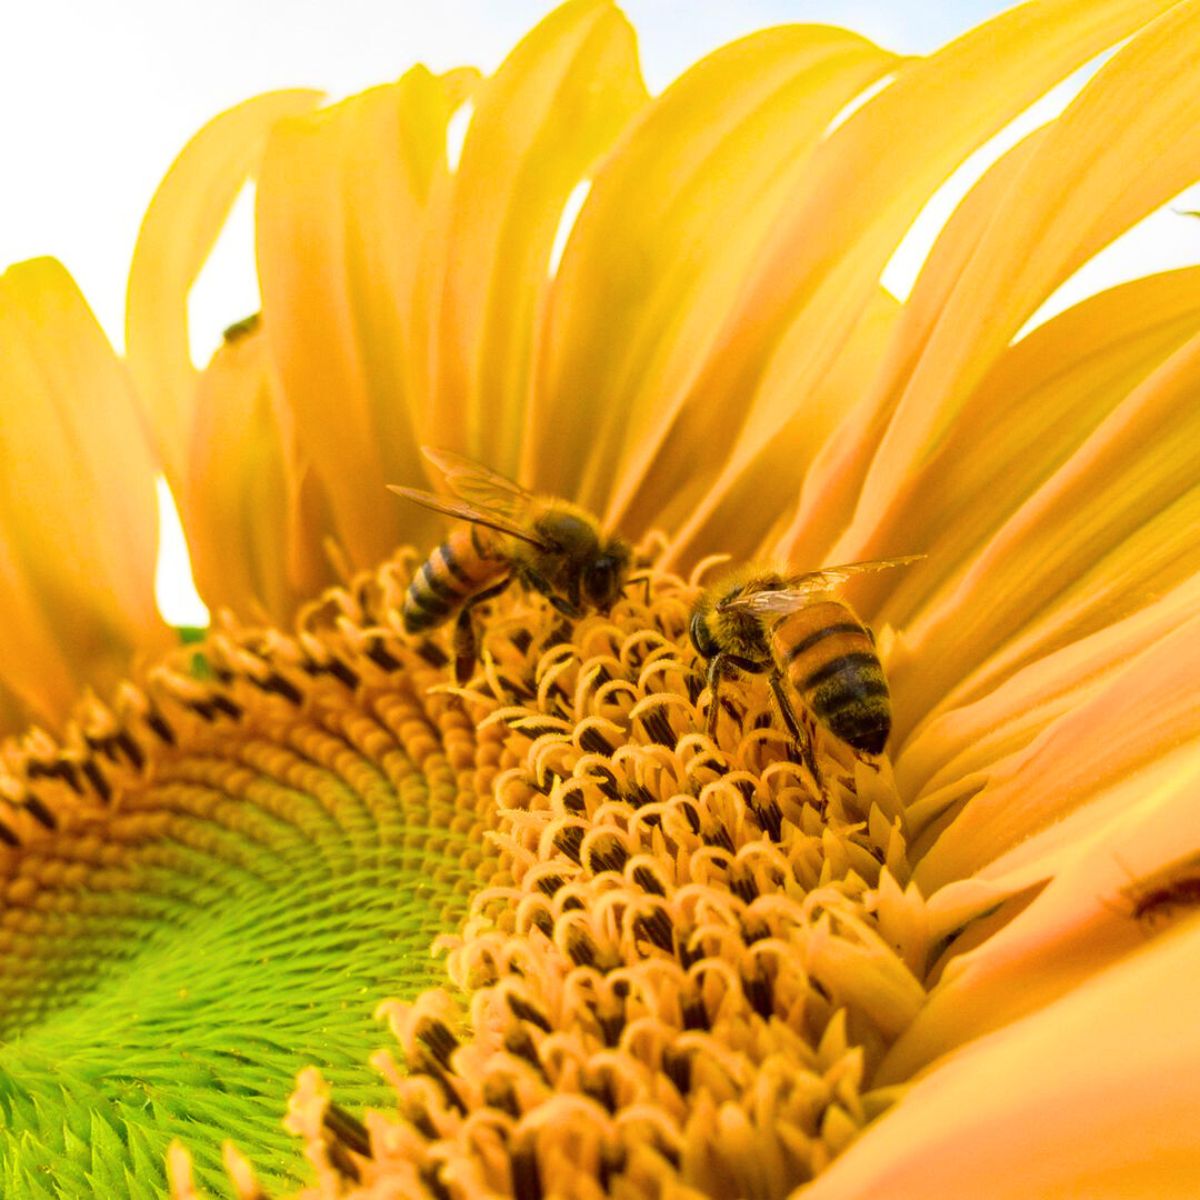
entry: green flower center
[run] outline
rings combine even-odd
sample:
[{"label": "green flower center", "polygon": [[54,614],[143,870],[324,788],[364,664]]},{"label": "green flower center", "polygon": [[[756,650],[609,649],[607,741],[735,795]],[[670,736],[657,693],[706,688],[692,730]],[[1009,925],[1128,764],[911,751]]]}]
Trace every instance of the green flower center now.
[{"label": "green flower center", "polygon": [[[388,1038],[372,1010],[385,995],[415,995],[444,974],[429,952],[434,937],[462,919],[483,850],[473,737],[454,705],[424,693],[441,675],[400,645],[391,671],[362,655],[325,651],[322,612],[310,614],[307,652],[291,641],[292,660],[233,631],[213,638],[208,654],[218,679],[204,684],[174,669],[158,671],[141,692],[127,694],[122,715],[90,710],[90,743],[65,752],[32,740],[5,781],[17,802],[3,813],[6,847],[0,874],[0,951],[0,1192],[5,1196],[162,1195],[165,1146],[177,1135],[194,1151],[199,1177],[219,1185],[222,1138],[248,1146],[264,1182],[282,1188],[307,1176],[298,1145],[281,1127],[286,1092],[299,1069],[318,1063],[349,1108],[386,1104],[389,1092],[364,1063]],[[373,615],[342,594],[339,615],[361,629]],[[381,643],[370,648],[387,664]]]},{"label": "green flower center", "polygon": [[[200,1182],[220,1187],[220,1142],[230,1137],[273,1193],[312,1177],[280,1123],[286,1089],[307,1064],[288,1122],[330,1196],[350,1180],[441,1193],[458,1177],[518,1196],[590,1194],[604,1185],[647,1197],[679,1184],[713,1195],[781,1195],[820,1172],[896,1094],[871,1087],[871,1075],[924,1000],[923,974],[936,957],[901,887],[909,879],[902,816],[886,760],[868,761],[814,727],[819,783],[781,722],[761,676],[727,682],[715,743],[705,734],[708,690],[687,632],[696,586],[662,571],[629,590],[612,612],[566,623],[540,599],[506,594],[481,615],[481,664],[469,688],[451,686],[445,627],[418,641],[404,635],[398,606],[414,563],[407,554],[304,610],[295,634],[225,628],[207,638],[197,671],[189,650],[125,692],[114,713],[92,703],[65,748],[31,737],[0,778],[3,887],[0,1086],[4,1195],[161,1194],[165,1145],[178,1136],[192,1153]],[[409,1073],[372,1054],[388,1038],[372,1014],[385,997]],[[437,935],[454,933],[448,967],[456,997],[429,951]]]}]

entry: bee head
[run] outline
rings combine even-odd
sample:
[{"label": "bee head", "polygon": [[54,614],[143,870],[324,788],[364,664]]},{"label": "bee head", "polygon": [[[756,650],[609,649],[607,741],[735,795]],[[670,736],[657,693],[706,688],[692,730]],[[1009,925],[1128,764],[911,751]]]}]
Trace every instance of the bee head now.
[{"label": "bee head", "polygon": [[604,613],[608,612],[622,593],[631,560],[630,546],[618,538],[612,538],[600,547],[600,552],[582,569],[581,584],[584,603]]}]

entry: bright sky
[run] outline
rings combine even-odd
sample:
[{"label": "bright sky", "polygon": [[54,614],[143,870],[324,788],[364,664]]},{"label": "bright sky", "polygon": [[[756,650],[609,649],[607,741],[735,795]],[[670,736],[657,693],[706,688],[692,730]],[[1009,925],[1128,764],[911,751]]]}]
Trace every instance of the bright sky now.
[{"label": "bright sky", "polygon": [[[9,1],[0,10],[0,43],[9,49],[0,79],[0,159],[6,166],[0,197],[0,265],[50,253],[68,266],[118,349],[122,341],[125,278],[142,214],[158,182],[185,141],[216,112],[253,94],[279,87],[315,85],[335,98],[398,75],[419,60],[438,70],[466,62],[492,69],[526,30],[555,5],[553,0],[338,0],[128,0],[91,4],[74,0]],[[622,6],[639,32],[645,74],[658,91],[692,61],[724,42],[760,27],[790,21],[833,23],[855,29],[891,49],[911,53],[929,51],[1008,5],[996,0],[624,0]],[[1042,317],[1116,281],[1183,263],[1200,262],[1200,220],[1176,216],[1170,208],[1200,208],[1200,191],[1194,190],[1156,214],[1085,267],[1043,310]],[[256,308],[250,201],[246,196],[192,296],[193,351],[201,362],[218,343],[222,328]],[[885,272],[884,284],[905,296],[937,231],[968,186],[1003,149],[1061,109],[1083,82],[1082,77],[1038,105],[967,164],[932,201]],[[179,550],[163,568],[171,578],[180,574]]]}]

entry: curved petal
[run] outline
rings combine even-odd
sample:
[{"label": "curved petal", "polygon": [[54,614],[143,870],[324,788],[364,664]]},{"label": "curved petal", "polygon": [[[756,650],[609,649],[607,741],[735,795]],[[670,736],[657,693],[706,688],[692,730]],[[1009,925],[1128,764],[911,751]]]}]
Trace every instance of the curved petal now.
[{"label": "curved petal", "polygon": [[[951,277],[931,276],[935,305],[924,305],[905,330],[909,341],[895,356],[899,368],[882,385],[896,396],[894,415],[871,461],[853,520],[831,554],[839,562],[878,555],[940,500],[940,474],[920,475],[954,422],[979,410],[971,397],[987,370],[1042,302],[1093,254],[1200,176],[1200,89],[1172,86],[1174,80],[1187,78],[1200,47],[1200,9],[1184,3],[1165,15],[1113,56],[1061,117],[1034,141],[1002,202],[1004,220],[990,220],[968,260]],[[994,500],[1001,506],[1008,496],[1002,491]]]},{"label": "curved petal", "polygon": [[[545,489],[571,496],[598,510],[610,499],[618,466],[657,426],[670,421],[730,307],[748,261],[807,169],[808,159],[830,121],[855,95],[889,70],[898,59],[854,34],[818,26],[788,26],[763,31],[723,48],[694,66],[650,105],[599,172],[566,247],[547,305],[536,388],[529,416],[526,464]],[[580,404],[587,402],[587,420],[578,419]]]},{"label": "curved petal", "polygon": [[1008,925],[969,952],[952,957],[918,1017],[891,1048],[876,1079],[881,1085],[911,1077],[921,1068],[952,1049],[1038,1009],[1080,986],[1113,962],[1145,946],[1154,929],[1135,912],[1136,879],[1145,878],[1200,850],[1200,811],[1194,801],[1200,780],[1200,749],[1192,745],[1111,788],[1102,790],[1071,818],[1069,831],[1022,844],[1018,862],[996,864],[985,873],[997,885],[1014,876],[1051,878],[1043,892]]},{"label": "curved petal", "polygon": [[[28,627],[31,644],[4,654],[5,685],[47,722],[58,723],[73,685],[111,686],[125,672],[134,646],[149,651],[166,642],[169,635],[155,608],[153,589],[157,526],[153,459],[145,442],[127,377],[73,281],[57,261],[41,259],[15,265],[0,278],[0,407],[0,528],[4,529],[3,565],[12,593],[5,589],[3,602],[14,606],[0,623],[14,642],[24,636],[24,619],[40,614]],[[51,633],[56,650],[47,651],[45,677],[32,648],[40,633]]]},{"label": "curved petal", "polygon": [[1194,1016],[1200,1001],[1200,974],[1194,967],[1200,948],[1200,930],[1195,921],[1118,964],[1045,1009],[969,1047],[933,1069],[816,1181],[795,1194],[797,1200],[841,1200],[885,1196],[892,1200],[960,1196],[991,1200],[1086,1196],[1091,1200],[1166,1200],[1193,1196],[1200,1160],[1194,1116],[1200,1103],[1200,1026]]},{"label": "curved petal", "polygon": [[237,105],[210,121],[184,148],[161,183],[147,211],[138,236],[128,282],[125,338],[127,361],[168,479],[178,492],[188,450],[196,372],[191,361],[188,337],[188,293],[218,237],[237,194],[256,169],[270,128],[282,118],[312,109],[321,99],[321,92],[296,89],[267,93]]},{"label": "curved petal", "polygon": [[[932,192],[967,155],[1067,73],[1152,19],[1167,3],[1081,3],[1065,0],[1016,8],[980,26],[926,60],[904,64],[893,83],[856,112],[824,142],[779,225],[763,247],[715,349],[687,401],[689,432],[697,441],[707,435],[716,444],[729,440],[731,398],[755,397],[765,365],[785,334],[807,350],[807,359],[791,368],[792,384],[802,396],[814,387],[841,352],[874,294],[887,259]],[[652,511],[664,506],[668,498],[697,493],[690,462],[647,443],[625,477],[613,509],[628,507],[633,493]],[[788,420],[793,408],[768,409],[773,392],[763,396],[757,409],[743,410],[759,446]]]},{"label": "curved petal", "polygon": [[[479,94],[450,194],[443,233],[445,270],[432,297],[434,368],[432,402],[436,443],[453,446],[507,474],[516,476],[532,377],[536,317],[547,287],[551,250],[568,195],[648,99],[638,66],[635,35],[611,0],[570,0],[552,13],[522,41]],[[583,403],[586,393],[567,397],[573,410]]]},{"label": "curved petal", "polygon": [[73,661],[67,649],[59,644],[54,625],[43,608],[36,586],[15,548],[0,529],[0,728],[0,735],[12,732],[32,720],[54,727],[64,716],[77,696],[82,681],[78,676],[79,664]]},{"label": "curved petal", "polygon": [[257,195],[258,256],[267,346],[300,445],[329,499],[337,534],[352,563],[361,567],[384,558],[406,534],[434,525],[400,509],[385,492],[387,482],[415,478],[421,469],[415,421],[414,375],[420,350],[409,338],[421,236],[432,192],[446,172],[445,129],[466,82],[460,72],[441,78],[417,67],[396,83],[372,89],[313,115],[281,122],[274,128],[265,153]]},{"label": "curved petal", "polygon": [[913,877],[925,892],[976,871],[1011,847],[1087,802],[1098,789],[1112,786],[1181,745],[1200,739],[1200,699],[1194,682],[1200,675],[1200,616],[1193,616],[1109,677],[1082,702],[1047,725],[1033,742],[979,773],[954,780],[909,808],[915,828],[923,831],[913,844],[913,854],[921,856]]},{"label": "curved petal", "polygon": [[865,511],[883,506],[886,474],[915,469],[940,441],[974,382],[1051,292],[1093,254],[1200,175],[1200,89],[1169,87],[1170,81],[1186,75],[1200,47],[1200,8],[1181,4],[1120,51],[1037,143],[1012,187],[1003,221],[993,221],[924,339],[926,345],[906,386],[906,395],[878,453],[861,502]]},{"label": "curved petal", "polygon": [[[719,472],[699,501],[683,501],[670,507],[662,517],[663,524],[679,529],[663,561],[667,564],[694,559],[713,552],[731,552],[737,558],[775,558],[780,525],[794,504],[799,480],[821,439],[849,412],[859,411],[862,398],[885,353],[903,309],[897,301],[881,288],[842,353],[818,385],[797,404],[789,421],[764,443],[743,436],[724,450]],[[768,371],[763,385],[776,391],[782,405],[792,393],[788,383],[793,358],[791,341],[785,338]],[[683,443],[676,452],[700,454],[700,448],[687,445],[685,425],[671,444]]]},{"label": "curved petal", "polygon": [[832,547],[852,514],[871,459],[892,420],[897,398],[888,385],[895,375],[910,368],[912,355],[921,353],[921,330],[934,319],[939,305],[944,304],[1001,203],[1042,135],[1036,132],[994,162],[951,215],[934,244],[899,319],[893,345],[877,376],[871,380],[858,407],[846,413],[838,427],[814,455],[813,465],[805,477],[798,505],[777,551],[782,560],[800,563],[831,561]]},{"label": "curved petal", "polygon": [[1008,516],[1071,458],[1088,435],[1128,394],[1200,329],[1200,268],[1188,268],[1140,279],[1093,296],[1033,332],[1000,357],[966,410],[949,430],[909,501],[927,559],[898,580],[878,614],[879,620],[903,628],[940,588],[961,573]]},{"label": "curved petal", "polygon": [[239,612],[265,613],[272,622],[288,624],[298,603],[334,581],[332,568],[320,552],[319,539],[326,522],[297,520],[303,476],[295,460],[296,450],[270,374],[264,335],[257,331],[226,342],[198,381],[191,444],[181,503],[197,588],[209,607],[229,606]]},{"label": "curved petal", "polygon": [[903,796],[919,797],[967,777],[974,776],[1027,745],[1047,726],[1097,693],[1134,658],[1192,618],[1200,608],[1200,577],[1198,573],[1170,591],[1167,595],[1126,618],[1033,661],[975,701],[944,712],[926,724],[896,755],[894,765],[898,790]]},{"label": "curved petal", "polygon": [[1196,446],[1200,433],[1200,408],[1194,401],[1200,374],[1200,339],[1188,342],[1108,415],[1076,453],[1016,511],[960,576],[938,591],[904,632],[903,651],[895,663],[897,690],[904,698],[899,730],[917,717],[967,703],[992,689],[1020,667],[1143,607],[1200,568],[1200,546],[1194,532],[1200,512]]}]

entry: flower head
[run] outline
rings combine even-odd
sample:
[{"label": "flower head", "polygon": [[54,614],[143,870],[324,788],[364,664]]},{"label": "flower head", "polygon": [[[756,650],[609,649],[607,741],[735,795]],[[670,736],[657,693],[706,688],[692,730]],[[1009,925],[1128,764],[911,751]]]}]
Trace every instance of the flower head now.
[{"label": "flower head", "polygon": [[[5,522],[4,700],[47,724],[5,742],[0,777],[0,1095],[5,1194],[157,1193],[166,1170],[178,1196],[228,1175],[239,1195],[385,1196],[1185,1195],[1195,1172],[1194,971],[1200,706],[1197,702],[1197,270],[1157,274],[1092,297],[1023,335],[1028,319],[1081,263],[1200,174],[1200,96],[1191,82],[1200,24],[1192,4],[1044,3],[1007,12],[927,59],[903,60],[846,31],[807,25],[768,30],[719,50],[654,99],[642,87],[631,28],[604,0],[571,0],[532,32],[493,77],[424,71],[326,108],[309,92],[273,93],[223,114],[187,147],[151,204],[131,273],[126,367],[109,354],[65,272],[46,262],[15,267],[3,284],[4,412],[0,435],[25,464],[0,497],[11,515],[28,474],[47,462],[44,519]],[[456,682],[454,620],[406,631],[405,591],[442,533],[432,512],[392,501],[385,484],[427,485],[422,446],[445,446],[531,488],[578,503],[635,545],[633,573],[611,611],[570,612],[531,572],[473,616],[479,646]],[[782,627],[763,616],[769,652],[723,678],[695,650],[693,609],[723,556],[793,570],[922,554],[902,570],[848,579],[839,634],[887,675],[893,727],[885,755],[855,751],[780,662]],[[923,204],[956,165],[1057,80],[1124,40],[1066,111],[995,162],[956,210],[903,304],[880,288],[880,272]],[[186,293],[247,173],[256,175],[262,315],[235,328],[203,372],[187,361]],[[166,651],[149,607],[148,503],[156,461],[179,496],[203,594],[222,614],[199,646]],[[460,160],[447,157],[447,126],[464,103],[472,113]],[[589,185],[558,257],[563,210]]]}]

